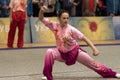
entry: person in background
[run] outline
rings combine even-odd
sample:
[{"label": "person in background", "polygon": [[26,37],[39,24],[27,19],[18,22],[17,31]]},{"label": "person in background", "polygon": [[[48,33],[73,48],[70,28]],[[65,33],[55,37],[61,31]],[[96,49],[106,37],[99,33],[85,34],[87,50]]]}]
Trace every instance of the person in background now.
[{"label": "person in background", "polygon": [[56,16],[58,14],[61,8],[60,0],[56,0],[55,8]]},{"label": "person in background", "polygon": [[107,5],[106,0],[98,0],[97,6],[96,9],[96,16],[107,16]]},{"label": "person in background", "polygon": [[82,16],[83,3],[83,0],[74,0],[74,3],[76,3],[76,8],[75,12],[77,13],[74,15],[79,17]]},{"label": "person in background", "polygon": [[117,1],[119,1],[118,4],[118,16],[120,16],[120,0]]},{"label": "person in background", "polygon": [[33,17],[33,5],[32,0],[27,0],[27,14],[29,17]]},{"label": "person in background", "polygon": [[18,48],[22,48],[24,44],[24,26],[27,19],[27,0],[10,0],[10,5],[9,3],[10,11],[10,29],[8,34],[8,38],[7,45],[9,48],[13,48],[14,39],[16,30],[17,26],[18,28],[18,35],[17,46]]},{"label": "person in background", "polygon": [[39,8],[40,10],[39,3],[41,1],[38,0],[33,0],[33,17],[38,17],[39,13]]},{"label": "person in background", "polygon": [[76,14],[75,10],[75,6],[77,6],[77,3],[74,2],[74,0],[60,0],[61,2],[61,6],[62,4],[61,9],[68,11],[68,12],[71,17],[75,16],[75,12]]},{"label": "person in background", "polygon": [[1,16],[1,0],[0,1],[0,18]]},{"label": "person in background", "polygon": [[120,0],[107,0],[107,9],[108,15],[112,17],[115,16],[120,15]]},{"label": "person in background", "polygon": [[115,5],[115,0],[107,0],[107,11],[108,15],[112,17],[115,16],[115,7],[114,3]]},{"label": "person in background", "polygon": [[95,16],[95,13],[97,4],[97,0],[83,0],[83,16]]},{"label": "person in background", "polygon": [[120,16],[120,0],[118,0],[118,16]]},{"label": "person in background", "polygon": [[45,24],[45,26],[49,28],[53,33],[55,37],[56,41],[56,48],[51,48],[46,51],[45,55],[45,59],[43,73],[44,77],[42,77],[42,80],[54,80],[53,76],[52,75],[52,71],[55,60],[57,60],[63,62],[67,65],[69,66],[75,64],[76,62],[77,61],[82,64],[91,69],[100,75],[105,78],[120,78],[120,74],[119,74],[111,69],[96,61],[91,57],[87,54],[87,52],[80,47],[77,41],[77,40],[81,40],[86,42],[89,45],[93,52],[93,55],[96,56],[100,53],[99,52],[97,49],[89,39],[82,33],[73,26],[68,23],[69,19],[69,13],[65,10],[60,10],[59,15],[58,13],[58,18],[59,22],[54,22],[50,20],[49,19],[44,17],[44,13],[47,9],[47,7],[43,5],[40,10],[39,17],[40,21]]},{"label": "person in background", "polygon": [[9,17],[10,10],[9,7],[10,0],[1,0],[1,17]]}]

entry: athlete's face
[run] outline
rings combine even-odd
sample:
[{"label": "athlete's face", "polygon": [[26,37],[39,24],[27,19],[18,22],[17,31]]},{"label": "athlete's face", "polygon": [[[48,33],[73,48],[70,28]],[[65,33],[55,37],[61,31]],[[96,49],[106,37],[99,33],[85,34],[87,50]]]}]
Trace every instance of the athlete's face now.
[{"label": "athlete's face", "polygon": [[59,19],[62,26],[64,26],[68,24],[69,18],[69,14],[65,12],[64,14],[63,12]]}]

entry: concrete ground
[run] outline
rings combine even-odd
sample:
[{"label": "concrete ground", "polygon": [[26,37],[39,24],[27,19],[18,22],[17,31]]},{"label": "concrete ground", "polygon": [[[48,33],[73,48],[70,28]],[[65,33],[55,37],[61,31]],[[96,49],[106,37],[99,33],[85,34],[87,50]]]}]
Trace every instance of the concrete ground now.
[{"label": "concrete ground", "polygon": [[[34,48],[28,48],[16,49],[18,48],[12,49],[1,49],[0,52],[0,80],[41,80],[42,75],[43,77],[42,72],[44,59],[44,55],[45,51],[49,48],[44,48],[36,47]],[[56,61],[55,62],[53,69],[53,75],[55,79],[56,80],[118,80],[120,79],[110,78],[103,78],[97,74],[93,71],[89,69],[81,64],[77,63],[74,65],[70,66],[64,65],[66,64]],[[101,46],[96,46],[100,52],[100,55],[95,57],[93,56],[92,56],[92,52],[90,48],[86,46],[81,47],[86,50],[90,56],[93,57],[96,61],[100,62],[105,65],[120,73],[120,45],[103,45]]]}]

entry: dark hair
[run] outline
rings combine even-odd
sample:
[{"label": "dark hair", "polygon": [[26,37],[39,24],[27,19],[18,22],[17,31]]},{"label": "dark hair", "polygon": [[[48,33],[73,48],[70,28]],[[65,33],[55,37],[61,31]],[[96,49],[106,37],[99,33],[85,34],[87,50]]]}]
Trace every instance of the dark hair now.
[{"label": "dark hair", "polygon": [[60,10],[59,11],[59,12],[57,16],[58,16],[59,19],[63,13],[68,13],[69,15],[68,11],[67,11],[63,9],[62,9]]}]

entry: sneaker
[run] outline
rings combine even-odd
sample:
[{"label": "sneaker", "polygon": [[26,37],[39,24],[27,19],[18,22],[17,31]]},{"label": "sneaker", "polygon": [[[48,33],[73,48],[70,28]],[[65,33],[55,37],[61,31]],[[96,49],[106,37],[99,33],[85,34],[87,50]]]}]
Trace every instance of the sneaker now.
[{"label": "sneaker", "polygon": [[116,75],[117,78],[120,78],[120,74],[118,72]]},{"label": "sneaker", "polygon": [[42,77],[42,80],[47,80],[47,77],[43,76],[45,77]]}]

